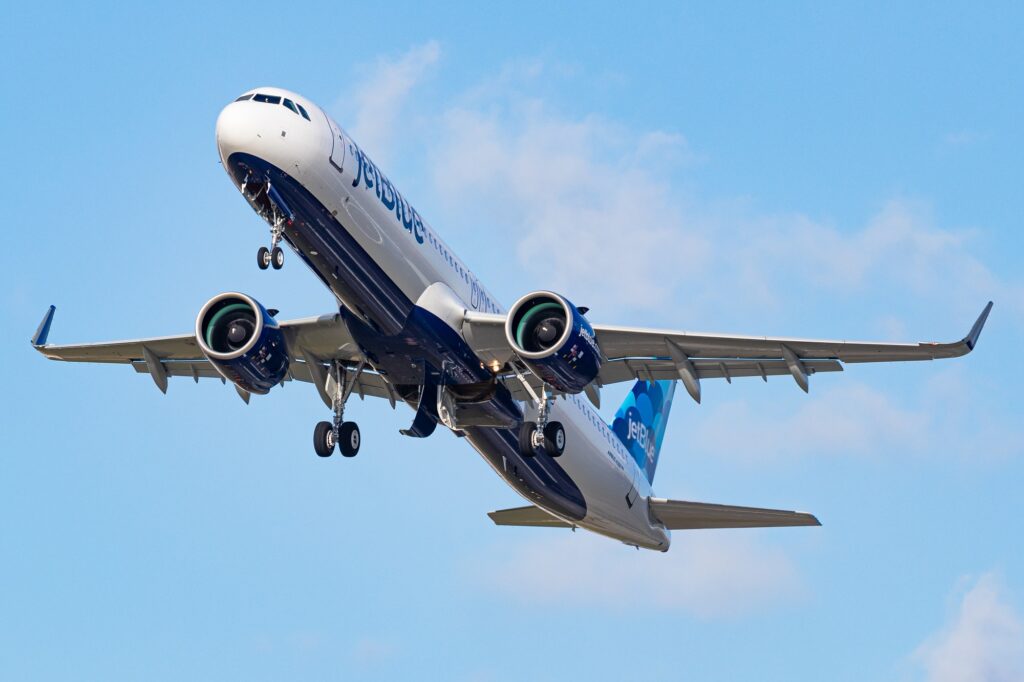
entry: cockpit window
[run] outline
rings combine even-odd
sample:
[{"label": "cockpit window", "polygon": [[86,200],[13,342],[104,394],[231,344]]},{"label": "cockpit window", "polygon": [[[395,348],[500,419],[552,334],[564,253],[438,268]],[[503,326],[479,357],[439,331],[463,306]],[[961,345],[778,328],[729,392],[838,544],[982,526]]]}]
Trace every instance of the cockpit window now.
[{"label": "cockpit window", "polygon": [[257,93],[256,95],[249,94],[241,96],[234,101],[243,101],[251,99],[258,102],[273,104],[281,104],[296,114],[300,115],[308,121],[311,121],[309,114],[302,105],[287,98],[283,98],[280,96]]}]

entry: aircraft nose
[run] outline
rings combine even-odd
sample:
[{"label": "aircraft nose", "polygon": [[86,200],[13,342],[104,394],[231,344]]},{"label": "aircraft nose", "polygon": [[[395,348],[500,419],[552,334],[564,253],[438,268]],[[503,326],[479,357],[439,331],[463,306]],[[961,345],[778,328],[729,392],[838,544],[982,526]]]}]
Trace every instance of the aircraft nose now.
[{"label": "aircraft nose", "polygon": [[248,102],[232,102],[224,108],[218,117],[216,125],[216,141],[219,154],[223,162],[227,161],[231,154],[245,148],[257,138],[257,134],[252,117],[246,115],[245,106]]},{"label": "aircraft nose", "polygon": [[231,158],[240,155],[253,156],[286,172],[295,173],[317,162],[325,152],[330,155],[331,139],[328,125],[314,123],[315,118],[309,115],[305,105],[299,103],[298,96],[286,91],[267,88],[254,93],[243,95],[222,109],[216,123],[216,142],[221,163],[228,172],[237,164]]}]

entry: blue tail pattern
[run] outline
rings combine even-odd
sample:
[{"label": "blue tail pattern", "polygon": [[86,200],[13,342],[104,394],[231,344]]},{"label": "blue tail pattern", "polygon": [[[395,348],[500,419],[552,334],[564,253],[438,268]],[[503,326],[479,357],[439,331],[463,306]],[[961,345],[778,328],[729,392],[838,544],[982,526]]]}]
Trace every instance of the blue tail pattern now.
[{"label": "blue tail pattern", "polygon": [[653,482],[655,472],[675,389],[676,381],[650,381],[640,380],[633,387],[618,410],[612,423],[611,428],[646,475],[649,482]]}]

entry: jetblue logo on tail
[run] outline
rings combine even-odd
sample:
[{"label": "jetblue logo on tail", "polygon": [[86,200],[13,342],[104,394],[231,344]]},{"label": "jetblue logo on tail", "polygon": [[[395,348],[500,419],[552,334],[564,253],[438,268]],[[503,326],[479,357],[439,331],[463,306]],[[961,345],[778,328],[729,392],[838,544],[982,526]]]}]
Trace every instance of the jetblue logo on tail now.
[{"label": "jetblue logo on tail", "polygon": [[626,448],[640,469],[644,471],[649,481],[653,480],[675,387],[675,381],[638,381],[620,407],[611,426],[613,431]]},{"label": "jetblue logo on tail", "polygon": [[647,463],[654,459],[655,449],[654,437],[649,437],[650,432],[647,426],[641,422],[629,417],[627,436],[629,440],[634,441],[646,454]]}]

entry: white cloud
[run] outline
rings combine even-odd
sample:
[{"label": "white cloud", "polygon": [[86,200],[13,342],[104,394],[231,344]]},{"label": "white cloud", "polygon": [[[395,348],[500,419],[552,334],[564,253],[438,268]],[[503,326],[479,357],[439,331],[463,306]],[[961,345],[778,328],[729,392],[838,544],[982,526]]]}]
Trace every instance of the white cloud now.
[{"label": "white cloud", "polygon": [[884,393],[848,379],[815,394],[814,399],[802,401],[798,409],[787,411],[787,406],[752,406],[747,401],[739,400],[715,405],[702,414],[693,434],[693,447],[742,459],[757,459],[805,455],[873,454],[895,450],[916,452],[929,446],[933,424],[929,411],[902,407]]},{"label": "white cloud", "polygon": [[1024,679],[1024,621],[1010,603],[1000,578],[994,572],[982,575],[964,595],[956,611],[942,630],[931,637],[916,650],[912,657],[925,669],[928,682],[1014,682]]},{"label": "white cloud", "polygon": [[[985,391],[962,366],[953,365],[932,373],[914,393],[898,396],[857,381],[853,378],[824,373],[812,378],[811,399],[792,389],[798,403],[744,399],[701,405],[701,414],[691,434],[691,447],[745,461],[804,456],[874,456],[891,453],[929,456],[943,454],[981,463],[1024,453],[1024,433],[1017,424],[996,419],[976,408]],[[857,372],[857,365],[847,366],[848,373]],[[776,377],[770,381],[790,381],[789,377]]]},{"label": "white cloud", "polygon": [[603,314],[655,313],[674,320],[714,317],[723,309],[737,316],[792,310],[794,300],[803,305],[852,302],[866,295],[885,302],[895,292],[970,313],[991,297],[1024,322],[1024,283],[1001,281],[971,252],[977,232],[936,226],[926,203],[899,198],[889,200],[861,225],[833,225],[797,212],[764,214],[739,197],[699,198],[682,191],[671,174],[703,160],[677,131],[635,130],[596,115],[569,115],[553,110],[541,94],[582,76],[575,67],[536,59],[509,61],[497,74],[448,97],[427,97],[412,114],[405,105],[411,91],[431,73],[442,53],[437,41],[414,47],[397,59],[380,59],[355,88],[345,107],[354,111],[352,135],[383,166],[401,130],[429,130],[430,168],[439,200],[450,210],[449,221],[475,231],[485,215],[489,234],[515,235],[509,244],[532,286],[554,288],[590,305],[597,300]]},{"label": "white cloud", "polygon": [[396,128],[396,122],[412,89],[427,76],[440,57],[441,51],[440,46],[435,40],[412,48],[395,61],[380,57],[354,90],[351,104],[344,102],[344,107],[356,111],[350,131],[359,144],[379,163],[386,163],[389,159]]},{"label": "white cloud", "polygon": [[734,238],[740,247],[732,259],[748,284],[766,292],[778,292],[768,300],[780,306],[807,292],[807,287],[834,296],[852,296],[865,292],[876,294],[881,302],[895,293],[902,298],[951,302],[959,309],[978,310],[988,298],[998,299],[1018,314],[1024,311],[1024,288],[1018,283],[1001,282],[972,252],[970,247],[977,234],[970,230],[951,230],[937,227],[926,203],[902,199],[890,199],[858,229],[843,230],[798,214],[786,216],[733,216]]},{"label": "white cloud", "polygon": [[507,593],[510,599],[539,603],[614,610],[647,609],[681,611],[703,618],[729,617],[763,609],[800,594],[802,588],[794,565],[779,548],[760,545],[751,531],[676,533],[669,553],[639,551],[589,533],[564,534],[488,550],[483,561],[473,560],[475,578],[489,589]]},{"label": "white cloud", "polygon": [[434,163],[436,185],[449,205],[473,196],[473,207],[488,206],[488,216],[498,216],[512,234],[521,235],[515,245],[519,263],[531,273],[537,285],[600,300],[603,307],[665,304],[678,284],[694,280],[704,272],[710,246],[700,232],[687,230],[681,208],[672,198],[669,183],[647,170],[665,157],[687,153],[685,140],[677,134],[660,132],[638,135],[593,116],[574,121],[548,113],[541,101],[529,100],[513,103],[504,111],[457,108],[446,111]]},{"label": "white cloud", "polygon": [[672,182],[672,172],[701,160],[681,134],[667,131],[636,131],[592,115],[573,117],[554,113],[543,100],[523,94],[520,82],[509,96],[491,88],[481,88],[441,114],[432,162],[437,191],[458,222],[477,226],[484,206],[490,229],[519,236],[515,245],[519,263],[537,285],[556,288],[583,300],[597,300],[607,312],[662,309],[670,302],[677,319],[718,310],[755,311],[792,309],[793,302],[854,301],[867,294],[886,302],[895,293],[975,312],[988,298],[998,298],[1008,311],[1024,316],[1024,285],[1001,281],[971,251],[977,232],[937,227],[926,203],[901,198],[891,199],[861,225],[835,226],[798,213],[758,214],[742,199],[708,200],[690,196]]}]

